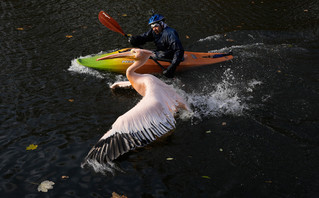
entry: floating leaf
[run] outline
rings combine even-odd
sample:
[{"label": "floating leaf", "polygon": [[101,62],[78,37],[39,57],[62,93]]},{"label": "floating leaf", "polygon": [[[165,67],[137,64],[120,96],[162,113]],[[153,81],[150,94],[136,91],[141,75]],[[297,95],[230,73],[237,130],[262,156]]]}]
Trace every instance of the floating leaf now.
[{"label": "floating leaf", "polygon": [[38,145],[30,144],[27,148],[26,146],[26,150],[33,150],[37,149]]},{"label": "floating leaf", "polygon": [[226,126],[228,124],[226,122],[222,122],[222,126]]},{"label": "floating leaf", "polygon": [[63,176],[60,178],[65,179],[69,179],[69,176]]},{"label": "floating leaf", "polygon": [[207,179],[212,179],[208,176],[202,176],[202,178]]},{"label": "floating leaf", "polygon": [[166,158],[167,161],[171,161],[175,158]]},{"label": "floating leaf", "polygon": [[128,37],[134,36],[131,34],[127,34]]},{"label": "floating leaf", "polygon": [[113,191],[112,196],[111,198],[126,198],[128,197],[124,195],[120,195],[114,192]]},{"label": "floating leaf", "polygon": [[67,101],[71,102],[74,102],[74,99],[70,99]]},{"label": "floating leaf", "polygon": [[209,130],[205,132],[208,134],[211,133],[211,130]]},{"label": "floating leaf", "polygon": [[127,17],[129,15],[125,14],[122,14],[123,17]]},{"label": "floating leaf", "polygon": [[190,36],[186,35],[186,37],[185,35],[186,39],[190,39]]},{"label": "floating leaf", "polygon": [[17,30],[22,31],[25,29],[21,27],[18,28],[16,28]]},{"label": "floating leaf", "polygon": [[70,35],[66,35],[66,38],[72,38],[74,36]]},{"label": "floating leaf", "polygon": [[53,189],[53,186],[55,183],[51,181],[46,180],[42,182],[41,183],[38,187],[38,191],[41,192],[48,192],[49,189]]}]

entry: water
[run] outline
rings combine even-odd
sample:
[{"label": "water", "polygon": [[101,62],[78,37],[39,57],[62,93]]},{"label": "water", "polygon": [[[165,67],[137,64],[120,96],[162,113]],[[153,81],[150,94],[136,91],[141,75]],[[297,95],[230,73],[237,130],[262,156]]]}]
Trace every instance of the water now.
[{"label": "water", "polygon": [[[319,5],[316,0],[296,1],[189,1],[175,1],[176,9],[171,2],[145,1],[36,1],[0,1],[0,48],[1,52],[0,77],[1,81],[0,92],[0,169],[1,173],[0,188],[0,197],[111,197],[113,192],[130,197],[317,197],[319,193],[318,78],[319,49],[318,34]],[[133,91],[113,93],[109,88],[110,84],[126,78],[121,75],[82,68],[75,64],[75,59],[129,46],[125,38],[103,27],[96,18],[100,10],[104,10],[118,21],[126,33],[137,34],[147,30],[148,11],[155,6],[167,19],[168,24],[178,30],[185,49],[190,51],[221,52],[232,50],[235,57],[232,61],[178,73],[176,78],[172,80],[157,76],[173,86],[190,104],[194,113],[192,117],[181,115],[177,118],[177,129],[167,138],[154,144],[122,156],[115,162],[125,173],[118,172],[113,176],[94,172],[92,168],[81,168],[80,164],[90,149],[118,117],[134,106],[142,98]],[[44,179],[55,182],[53,188],[46,193],[38,192],[37,187]],[[39,145],[35,150],[25,150],[31,144]]]}]

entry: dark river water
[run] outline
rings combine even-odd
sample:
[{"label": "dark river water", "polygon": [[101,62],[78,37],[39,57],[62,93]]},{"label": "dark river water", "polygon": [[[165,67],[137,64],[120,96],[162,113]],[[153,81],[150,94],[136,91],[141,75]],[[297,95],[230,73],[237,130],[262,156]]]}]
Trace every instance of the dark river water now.
[{"label": "dark river water", "polygon": [[[267,197],[312,198],[319,197],[319,104],[319,4],[317,0],[281,0],[263,0],[129,1],[21,0],[1,0],[0,5],[0,163],[0,198],[67,197],[111,197],[113,192],[132,198],[137,197],[241,197],[246,198]],[[81,168],[81,163],[90,149],[109,128],[118,117],[133,107],[142,98],[133,91],[111,92],[109,85],[126,77],[122,75],[88,69],[75,64],[77,58],[131,46],[125,38],[101,25],[97,17],[102,9],[116,19],[126,33],[135,35],[147,31],[147,22],[151,8],[165,15],[167,24],[178,31],[185,49],[189,51],[212,52],[224,52],[233,51],[234,60],[177,73],[173,80],[157,75],[161,79],[170,84],[188,101],[194,113],[192,117],[177,116],[177,127],[169,137],[149,146],[126,154],[114,161],[125,172],[117,172],[113,175],[96,172],[90,167]],[[47,192],[38,192],[38,185],[46,179],[56,184]],[[26,150],[30,144],[38,145],[35,150]],[[147,48],[154,47],[150,43]]]}]

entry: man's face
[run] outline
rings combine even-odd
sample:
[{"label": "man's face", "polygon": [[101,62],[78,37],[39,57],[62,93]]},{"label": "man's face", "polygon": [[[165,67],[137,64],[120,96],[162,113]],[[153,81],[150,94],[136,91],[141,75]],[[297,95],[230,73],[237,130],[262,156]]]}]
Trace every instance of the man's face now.
[{"label": "man's face", "polygon": [[151,26],[153,31],[157,34],[161,33],[163,29],[160,24],[154,24]]}]

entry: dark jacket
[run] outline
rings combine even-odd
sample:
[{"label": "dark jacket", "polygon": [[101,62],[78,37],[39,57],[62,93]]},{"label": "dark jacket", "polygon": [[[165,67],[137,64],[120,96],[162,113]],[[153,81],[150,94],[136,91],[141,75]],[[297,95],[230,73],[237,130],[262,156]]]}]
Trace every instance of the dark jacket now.
[{"label": "dark jacket", "polygon": [[137,36],[133,36],[131,40],[131,44],[134,46],[139,46],[144,44],[148,42],[154,41],[156,48],[156,54],[157,58],[161,58],[170,59],[172,60],[171,65],[170,67],[174,67],[174,71],[177,65],[178,66],[183,59],[184,54],[184,50],[180,40],[178,34],[174,29],[167,26],[166,26],[160,34],[157,34],[151,29],[147,32],[143,34]]}]

